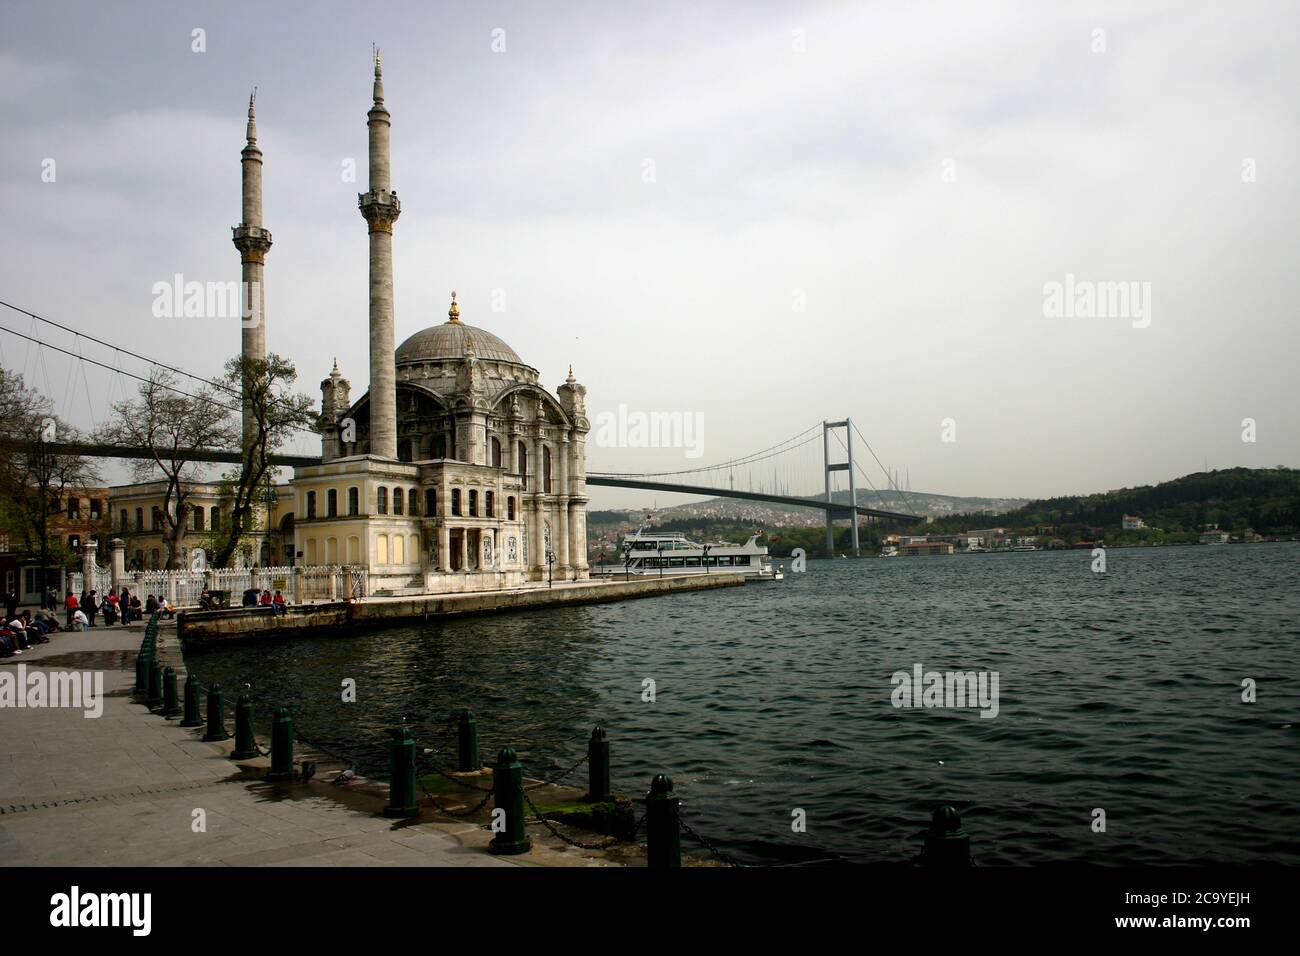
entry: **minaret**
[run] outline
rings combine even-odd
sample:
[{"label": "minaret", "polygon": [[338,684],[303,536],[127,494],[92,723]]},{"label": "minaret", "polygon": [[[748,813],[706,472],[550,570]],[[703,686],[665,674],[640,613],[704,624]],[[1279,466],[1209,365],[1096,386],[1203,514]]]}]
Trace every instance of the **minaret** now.
[{"label": "minaret", "polygon": [[400,205],[390,183],[390,113],[385,109],[380,58],[376,49],[372,108],[368,114],[369,140],[369,191],[359,195],[359,208],[369,227],[370,250],[369,261],[369,307],[370,409],[369,454],[390,459],[397,458],[395,390],[394,302],[392,268],[392,227],[400,212]]},{"label": "minaret", "polygon": [[[263,286],[265,256],[272,244],[271,233],[262,226],[262,153],[257,144],[254,91],[249,100],[246,139],[246,144],[242,152],[242,223],[232,229],[232,239],[241,256],[241,293],[244,315],[241,319],[241,355],[246,359],[266,360],[264,291]],[[246,446],[256,439],[257,425],[246,394],[243,400],[243,440]]]}]

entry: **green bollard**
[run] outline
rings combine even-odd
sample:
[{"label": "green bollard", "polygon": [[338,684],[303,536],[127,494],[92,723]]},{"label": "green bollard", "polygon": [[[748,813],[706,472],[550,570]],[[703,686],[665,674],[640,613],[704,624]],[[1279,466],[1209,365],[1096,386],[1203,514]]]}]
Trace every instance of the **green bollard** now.
[{"label": "green bollard", "polygon": [[187,676],[184,689],[184,714],[179,726],[189,728],[198,727],[204,725],[200,713],[199,697],[200,693],[198,677],[192,673]]},{"label": "green bollard", "polygon": [[406,818],[417,817],[420,811],[415,794],[416,779],[415,760],[415,746],[410,729],[404,726],[391,731],[392,739],[390,789],[389,805],[383,811],[384,817],[397,818]]},{"label": "green bollard", "polygon": [[610,768],[610,746],[604,728],[596,727],[592,732],[588,746],[589,788],[585,798],[587,802],[607,802],[611,797]]},{"label": "green bollard", "polygon": [[162,685],[163,669],[160,663],[155,659],[151,661],[148,678],[147,705],[150,710],[158,710],[162,704]]},{"label": "green bollard", "polygon": [[137,655],[136,665],[135,694],[143,694],[147,692],[149,671],[152,659],[151,655],[143,646]]},{"label": "green bollard", "polygon": [[206,741],[221,741],[229,738],[224,722],[224,703],[222,689],[218,683],[209,688],[207,699],[207,730],[202,739]]},{"label": "green bollard", "polygon": [[177,677],[175,670],[170,666],[165,668],[163,675],[163,716],[170,719],[181,715],[181,711],[178,692]]},{"label": "green bollard", "polygon": [[647,863],[649,868],[677,868],[681,866],[679,815],[680,802],[674,793],[671,779],[662,774],[654,776],[646,799]]},{"label": "green bollard", "polygon": [[937,808],[933,813],[931,825],[925,837],[923,863],[928,866],[943,868],[957,868],[971,866],[970,839],[962,827],[960,816],[952,806],[944,805]]},{"label": "green bollard", "polygon": [[229,759],[240,760],[254,759],[260,755],[255,742],[253,728],[253,708],[248,693],[241,693],[237,700],[235,711],[235,746]]},{"label": "green bollard", "polygon": [[490,853],[506,855],[514,855],[528,852],[531,848],[531,839],[526,835],[525,828],[523,781],[523,769],[513,748],[505,747],[500,750],[493,772],[494,805],[493,828],[497,827],[498,811],[504,811],[505,830],[496,833],[489,846]]},{"label": "green bollard", "polygon": [[272,780],[291,780],[295,778],[293,753],[294,747],[294,735],[293,720],[287,707],[278,707],[275,712],[273,720],[271,756],[272,767],[265,779]]},{"label": "green bollard", "polygon": [[481,767],[478,748],[478,739],[476,718],[471,710],[463,709],[459,712],[458,731],[458,771],[463,772],[471,772],[478,771]]}]

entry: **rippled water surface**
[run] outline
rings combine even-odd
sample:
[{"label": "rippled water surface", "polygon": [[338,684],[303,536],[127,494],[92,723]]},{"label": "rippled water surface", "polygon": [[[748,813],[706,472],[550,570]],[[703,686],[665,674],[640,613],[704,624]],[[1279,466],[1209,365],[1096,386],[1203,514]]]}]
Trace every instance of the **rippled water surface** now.
[{"label": "rippled water surface", "polygon": [[[784,582],[662,598],[405,627],[357,636],[328,635],[191,652],[186,661],[206,682],[253,683],[262,724],[270,704],[288,704],[304,736],[357,756],[362,770],[384,775],[386,729],[405,717],[423,745],[443,747],[441,725],[452,710],[468,705],[477,712],[484,760],[506,743],[521,751],[529,774],[540,776],[581,758],[592,725],[605,725],[612,739],[615,788],[639,796],[657,771],[673,777],[687,821],[737,857],[763,863],[839,855],[858,862],[904,862],[920,851],[919,833],[938,802],[958,806],[979,864],[1093,863],[1300,862],[1300,758],[1300,544],[1110,550],[1106,574],[1093,574],[1088,551],[815,562]],[[985,720],[975,710],[895,709],[890,675],[918,663],[928,670],[998,671],[1001,712]],[[340,683],[349,676],[358,683],[358,703],[340,704]],[[1241,703],[1241,679],[1256,681],[1258,703]],[[807,810],[807,833],[791,832],[792,809]],[[1091,832],[1093,808],[1106,811],[1107,832]],[[656,702],[642,702],[642,680],[656,681]]]}]

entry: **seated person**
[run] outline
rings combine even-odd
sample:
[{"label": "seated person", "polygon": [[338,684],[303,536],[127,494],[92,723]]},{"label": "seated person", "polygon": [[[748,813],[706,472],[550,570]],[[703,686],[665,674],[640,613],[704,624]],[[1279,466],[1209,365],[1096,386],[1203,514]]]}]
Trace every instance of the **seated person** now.
[{"label": "seated person", "polygon": [[158,609],[158,603],[154,595],[150,594],[147,598],[145,606],[145,613],[151,615]]},{"label": "seated person", "polygon": [[88,619],[84,611],[79,608],[73,615],[74,630],[78,628],[84,632],[89,629]]},{"label": "seated person", "polygon": [[287,606],[286,601],[281,591],[277,589],[272,599],[272,606],[276,614],[287,614]]},{"label": "seated person", "polygon": [[20,617],[16,617],[7,624],[9,629],[16,637],[20,650],[26,650],[30,648],[32,644],[31,638],[23,621]]},{"label": "seated person", "polygon": [[170,618],[174,617],[174,611],[165,595],[160,595],[158,599],[158,609],[160,616],[164,616]]},{"label": "seated person", "polygon": [[259,604],[264,607],[268,607],[272,605],[272,596],[269,590],[264,590],[261,595]]},{"label": "seated person", "polygon": [[201,594],[198,601],[198,606],[200,610],[208,610],[212,608],[213,604],[212,599],[208,591],[204,590]]},{"label": "seated person", "polygon": [[51,633],[60,630],[60,627],[56,613],[52,610],[48,608],[41,608],[36,613],[35,619],[40,622],[45,633]]},{"label": "seated person", "polygon": [[142,620],[143,608],[138,595],[133,595],[130,600],[130,612],[133,620]]},{"label": "seated person", "polygon": [[243,595],[242,604],[245,607],[257,607],[259,596],[258,590],[253,587],[246,589]]}]

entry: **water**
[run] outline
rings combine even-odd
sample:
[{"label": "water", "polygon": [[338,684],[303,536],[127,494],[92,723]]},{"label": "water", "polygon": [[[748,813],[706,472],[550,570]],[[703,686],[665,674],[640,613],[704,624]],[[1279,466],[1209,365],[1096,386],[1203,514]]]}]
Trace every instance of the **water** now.
[{"label": "water", "polygon": [[[605,725],[612,739],[615,788],[640,797],[654,772],[671,775],[689,823],[740,860],[770,862],[839,856],[858,862],[904,863],[920,851],[920,835],[934,806],[947,801],[960,809],[978,863],[990,865],[1083,862],[1105,864],[1300,863],[1300,815],[1295,802],[1300,738],[1300,544],[1110,550],[1106,574],[1094,574],[1088,551],[816,562],[779,584],[407,627],[366,634],[236,645],[188,654],[188,665],[207,682],[253,681],[259,704],[287,703],[304,736],[357,756],[362,770],[384,775],[386,729],[405,717],[423,745],[432,745],[447,714],[465,705],[477,711],[484,760],[509,743],[536,777],[581,758],[592,725]],[[992,670],[1000,674],[1000,714],[983,720],[975,710],[894,709],[890,674],[917,664],[933,670]],[[357,680],[358,702],[340,704],[341,681]],[[1241,680],[1256,680],[1258,703],[1241,703]],[[807,812],[807,833],[791,832],[793,809]],[[1093,808],[1105,809],[1107,832],[1092,832]],[[642,702],[643,678],[656,681],[656,702]]]}]

